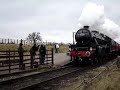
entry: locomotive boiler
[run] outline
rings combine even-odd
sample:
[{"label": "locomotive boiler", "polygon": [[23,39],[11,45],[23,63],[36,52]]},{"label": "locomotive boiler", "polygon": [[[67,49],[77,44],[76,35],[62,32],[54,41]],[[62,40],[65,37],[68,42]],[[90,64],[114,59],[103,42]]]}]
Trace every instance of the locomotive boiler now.
[{"label": "locomotive boiler", "polygon": [[102,63],[104,60],[106,58],[112,55],[112,56],[116,56],[117,55],[119,50],[120,50],[120,45],[112,39],[109,37],[103,34],[98,32],[99,31],[91,31],[89,30],[89,26],[84,26],[84,27],[78,30],[75,35],[76,44],[74,46],[73,44],[71,50],[69,54],[72,58],[72,60],[74,64],[75,65],[79,65],[83,63],[88,63],[93,64]]}]

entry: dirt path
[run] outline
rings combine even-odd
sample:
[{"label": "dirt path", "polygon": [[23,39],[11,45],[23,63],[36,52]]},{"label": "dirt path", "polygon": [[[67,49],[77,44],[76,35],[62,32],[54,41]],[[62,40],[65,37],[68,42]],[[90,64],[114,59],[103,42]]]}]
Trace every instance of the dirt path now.
[{"label": "dirt path", "polygon": [[70,61],[70,57],[65,54],[67,53],[56,53],[58,54],[54,54],[54,64],[60,66],[62,66],[69,63]]}]

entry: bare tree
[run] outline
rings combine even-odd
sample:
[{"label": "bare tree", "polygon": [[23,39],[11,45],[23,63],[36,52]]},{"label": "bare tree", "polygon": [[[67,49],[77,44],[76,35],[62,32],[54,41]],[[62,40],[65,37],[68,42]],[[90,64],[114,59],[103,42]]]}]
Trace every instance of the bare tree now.
[{"label": "bare tree", "polygon": [[39,32],[34,32],[30,34],[29,34],[27,38],[28,41],[33,41],[35,45],[37,43],[35,42],[42,41],[42,39]]}]

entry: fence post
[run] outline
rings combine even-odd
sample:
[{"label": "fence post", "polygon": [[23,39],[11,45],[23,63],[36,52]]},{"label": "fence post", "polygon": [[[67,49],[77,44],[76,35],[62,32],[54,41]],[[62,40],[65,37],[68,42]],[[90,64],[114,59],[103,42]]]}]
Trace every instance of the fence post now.
[{"label": "fence post", "polygon": [[16,43],[17,45],[18,43],[18,38]]},{"label": "fence post", "polygon": [[3,43],[3,38],[2,40],[2,45]]},{"label": "fence post", "polygon": [[6,43],[6,38],[5,40],[5,45]]},{"label": "fence post", "polygon": [[15,45],[15,41],[14,39],[14,43]]},{"label": "fence post", "polygon": [[11,72],[10,63],[11,63],[10,60],[10,48],[9,51],[9,74]]},{"label": "fence post", "polygon": [[54,56],[53,47],[51,53],[52,51],[52,65],[54,65]]},{"label": "fence post", "polygon": [[9,43],[9,38],[8,40],[8,45]]}]

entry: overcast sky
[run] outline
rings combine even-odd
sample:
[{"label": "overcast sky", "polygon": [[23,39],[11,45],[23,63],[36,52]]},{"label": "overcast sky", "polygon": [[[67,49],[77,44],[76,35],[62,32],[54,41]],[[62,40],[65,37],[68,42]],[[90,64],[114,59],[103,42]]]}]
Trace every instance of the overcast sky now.
[{"label": "overcast sky", "polygon": [[72,42],[72,32],[76,32],[79,28],[78,24],[79,22],[78,20],[80,17],[82,10],[84,7],[88,2],[92,2],[98,4],[103,5],[106,17],[110,19],[116,23],[116,24],[120,25],[120,11],[119,13],[120,7],[119,5],[120,1],[118,0],[0,0],[0,38],[22,39],[25,39],[28,35],[29,33],[36,32],[40,32],[43,39],[43,41],[61,42],[68,43]]}]

